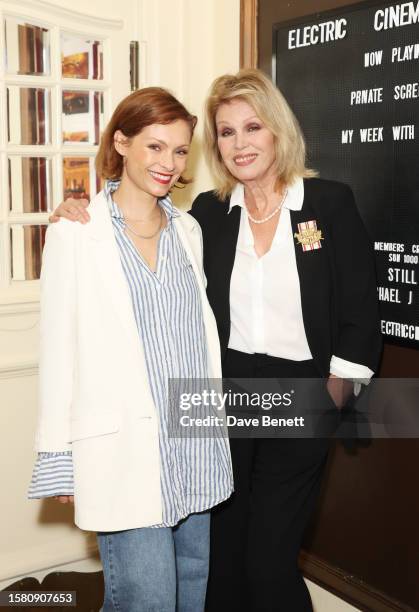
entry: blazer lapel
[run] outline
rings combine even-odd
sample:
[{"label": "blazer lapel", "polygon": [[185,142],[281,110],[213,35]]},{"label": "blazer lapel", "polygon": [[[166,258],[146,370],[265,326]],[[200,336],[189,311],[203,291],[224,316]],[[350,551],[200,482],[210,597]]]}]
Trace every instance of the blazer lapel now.
[{"label": "blazer lapel", "polygon": [[88,237],[93,255],[96,259],[98,274],[109,295],[110,300],[114,307],[115,312],[126,331],[129,339],[138,350],[138,332],[128,286],[121,262],[119,251],[115,237],[111,219],[109,214],[107,201],[102,191],[92,202],[90,209],[91,221],[88,227]]},{"label": "blazer lapel", "polygon": [[222,260],[223,264],[220,268],[224,277],[224,281],[228,286],[228,292],[229,294],[231,276],[234,264],[240,225],[241,213],[241,206],[234,206],[230,212],[225,215],[225,219],[220,229],[216,247],[216,252],[220,260]]},{"label": "blazer lapel", "polygon": [[208,239],[205,243],[204,252],[204,264],[208,282],[207,293],[209,301],[217,320],[222,353],[227,349],[230,333],[231,322],[230,315],[230,285],[232,272],[234,264],[240,225],[241,208],[235,205],[228,214],[229,203],[227,202],[221,218],[216,219],[216,224],[208,234]]}]

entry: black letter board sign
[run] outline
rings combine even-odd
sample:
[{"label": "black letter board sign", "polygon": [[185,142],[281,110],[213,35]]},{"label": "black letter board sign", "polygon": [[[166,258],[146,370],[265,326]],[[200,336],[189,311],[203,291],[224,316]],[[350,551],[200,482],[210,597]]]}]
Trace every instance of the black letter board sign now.
[{"label": "black letter board sign", "polygon": [[321,177],[339,180],[350,184],[354,191],[358,207],[374,244],[377,264],[378,286],[382,320],[381,327],[386,341],[412,347],[419,348],[419,86],[419,1],[401,3],[367,2],[277,25],[273,29],[273,79],[285,95],[300,122],[307,141],[309,165],[319,171]]}]

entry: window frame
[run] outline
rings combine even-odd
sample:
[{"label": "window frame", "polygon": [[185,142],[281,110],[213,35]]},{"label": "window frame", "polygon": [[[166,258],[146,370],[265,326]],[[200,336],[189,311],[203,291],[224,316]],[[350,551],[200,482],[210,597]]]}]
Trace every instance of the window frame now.
[{"label": "window frame", "polygon": [[[48,225],[49,212],[31,213],[10,211],[10,203],[8,168],[8,158],[10,154],[19,157],[49,157],[51,161],[51,204],[53,209],[63,198],[63,157],[94,158],[99,146],[85,143],[63,143],[62,138],[62,90],[103,92],[103,125],[105,125],[110,114],[111,89],[110,32],[94,26],[90,23],[77,25],[77,30],[73,21],[62,17],[58,13],[57,18],[45,18],[45,9],[34,14],[30,14],[24,9],[4,7],[0,4],[0,48],[4,49],[0,63],[0,311],[9,311],[11,307],[16,311],[35,308],[39,300],[39,280],[12,280],[11,275],[11,252],[10,229],[11,225]],[[6,101],[7,89],[10,85],[32,87],[50,87],[51,145],[25,145],[9,144],[7,134],[7,114]],[[6,72],[5,20],[7,17],[23,20],[30,24],[47,28],[49,31],[50,75],[14,75]],[[61,68],[61,33],[72,35],[76,38],[83,38],[100,41],[102,45],[102,56],[103,73],[101,79],[63,78]],[[91,193],[95,193],[94,183],[91,187]]]}]

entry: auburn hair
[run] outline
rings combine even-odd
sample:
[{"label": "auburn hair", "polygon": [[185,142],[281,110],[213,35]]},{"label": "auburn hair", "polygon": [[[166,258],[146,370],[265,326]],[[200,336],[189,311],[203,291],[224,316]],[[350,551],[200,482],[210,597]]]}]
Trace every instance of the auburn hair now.
[{"label": "auburn hair", "polygon": [[[119,129],[127,139],[132,138],[139,134],[145,127],[154,124],[168,124],[178,120],[184,120],[190,127],[192,137],[197,121],[196,116],[190,114],[183,104],[176,99],[168,90],[160,87],[149,87],[135,91],[121,101],[116,108],[102,136],[95,162],[96,171],[98,175],[105,179],[117,179],[122,176],[123,168],[123,158],[116,150],[114,144],[114,135]],[[191,181],[181,176],[177,182],[186,185]]]}]

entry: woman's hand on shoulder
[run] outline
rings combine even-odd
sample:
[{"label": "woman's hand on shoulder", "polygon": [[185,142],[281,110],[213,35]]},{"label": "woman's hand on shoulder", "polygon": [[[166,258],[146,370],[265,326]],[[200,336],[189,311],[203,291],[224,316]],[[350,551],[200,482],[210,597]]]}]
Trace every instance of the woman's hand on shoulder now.
[{"label": "woman's hand on shoulder", "polygon": [[86,209],[90,202],[86,199],[80,199],[68,198],[55,209],[49,218],[49,223],[54,223],[59,221],[61,217],[73,222],[77,221],[83,224],[90,222],[90,216]]},{"label": "woman's hand on shoulder", "polygon": [[70,503],[74,503],[74,496],[72,495],[62,495],[58,496],[55,496],[54,499],[55,499],[61,503],[63,504]]}]

